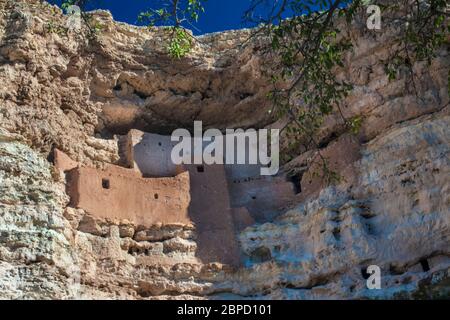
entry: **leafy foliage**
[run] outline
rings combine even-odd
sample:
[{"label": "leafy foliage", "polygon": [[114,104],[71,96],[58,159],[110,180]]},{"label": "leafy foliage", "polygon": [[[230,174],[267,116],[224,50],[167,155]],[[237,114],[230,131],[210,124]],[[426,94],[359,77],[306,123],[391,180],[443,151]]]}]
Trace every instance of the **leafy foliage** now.
[{"label": "leafy foliage", "polygon": [[77,6],[80,8],[81,12],[81,17],[84,23],[88,29],[90,38],[95,39],[95,38],[99,32],[103,29],[103,26],[98,22],[93,19],[93,17],[86,14],[85,9],[88,3],[89,3],[93,0],[64,0],[61,5],[61,7],[64,11],[68,12],[69,8],[72,6]]},{"label": "leafy foliage", "polygon": [[173,27],[173,33],[167,48],[169,55],[174,58],[180,59],[187,55],[191,51],[192,45],[192,39],[186,30],[180,27]]},{"label": "leafy foliage", "polygon": [[[354,21],[357,14],[365,11],[367,5],[376,1],[362,0],[250,0],[249,8],[244,15],[245,20],[257,26],[254,36],[260,34],[269,40],[265,52],[273,56],[270,74],[273,82],[273,90],[267,95],[274,105],[270,112],[275,118],[285,117],[289,120],[284,130],[290,144],[286,159],[290,159],[292,154],[298,154],[300,150],[315,150],[327,182],[338,180],[335,173],[330,170],[326,159],[321,155],[317,133],[327,116],[337,111],[342,119],[343,126],[354,134],[358,133],[363,121],[361,117],[346,119],[341,109],[342,102],[352,89],[352,84],[336,77],[337,71],[344,66],[343,57],[352,47],[350,40],[341,29],[345,22],[349,24]],[[413,67],[416,62],[421,61],[431,62],[437,51],[447,41],[450,30],[447,6],[447,0],[400,0],[396,1],[378,1],[382,9],[383,28],[394,27],[399,31],[391,55],[384,61],[385,71],[390,81],[396,80],[402,70],[407,70],[414,93],[419,94],[414,79]],[[167,45],[167,52],[172,58],[181,59],[190,52],[196,39],[184,27],[195,28],[194,24],[205,10],[203,6],[204,0],[162,0],[162,5],[150,9],[140,14],[138,20],[152,26],[166,26],[170,36]],[[80,6],[90,0],[65,0],[66,6],[76,4]],[[291,18],[286,19],[287,12]],[[266,16],[259,13],[266,12]]]},{"label": "leafy foliage", "polygon": [[390,57],[385,62],[385,69],[390,81],[396,80],[403,69],[409,76],[409,88],[418,96],[418,91],[414,77],[414,72],[413,67],[415,62],[420,61],[425,61],[430,65],[432,60],[436,55],[437,50],[445,43],[450,30],[449,22],[446,11],[447,1],[443,0],[433,0],[425,1],[415,0],[400,4],[395,4],[384,6],[384,11],[387,17],[386,23],[391,24],[397,23],[401,33],[395,45],[396,49]]},{"label": "leafy foliage", "polygon": [[[287,139],[290,143],[286,155],[298,154],[300,150],[317,150],[317,157],[322,163],[322,170],[327,181],[337,181],[338,177],[330,170],[326,160],[321,154],[317,134],[325,118],[337,110],[342,119],[344,127],[354,134],[358,133],[363,121],[362,117],[345,118],[340,105],[352,88],[352,84],[336,78],[337,69],[343,68],[343,57],[352,47],[350,40],[341,31],[342,22],[352,23],[357,13],[375,1],[358,0],[251,0],[249,8],[244,16],[246,20],[258,26],[255,34],[264,34],[270,41],[266,51],[273,55],[271,73],[274,89],[267,96],[273,103],[273,107],[269,112],[276,118],[286,117],[290,120],[284,129]],[[394,27],[399,20],[403,22],[397,41],[397,49],[385,62],[385,71],[390,81],[395,80],[401,69],[408,68],[414,90],[418,94],[414,81],[413,65],[417,61],[431,61],[439,47],[445,42],[449,32],[448,19],[446,15],[447,0],[401,0],[390,3],[384,0],[380,6],[383,10],[384,24]],[[185,33],[180,30],[181,23],[187,20],[197,21],[199,12],[204,11],[200,0],[190,1],[183,9],[178,7],[179,1],[167,0],[169,10],[163,8],[142,14],[153,21],[170,21],[174,27],[173,34],[168,46],[169,55],[179,59],[189,52],[191,43]],[[266,16],[257,15],[258,12],[269,12]],[[287,11],[291,17],[285,20]]]},{"label": "leafy foliage", "polygon": [[[260,25],[258,32],[267,36],[270,40],[269,53],[273,55],[275,63],[272,67],[274,89],[269,95],[274,107],[269,111],[278,118],[287,117],[289,121],[284,129],[285,135],[289,144],[285,154],[299,154],[301,150],[316,149],[317,153],[314,159],[319,162],[325,180],[329,183],[340,181],[338,175],[330,169],[327,159],[321,154],[316,136],[319,129],[323,123],[325,116],[329,115],[336,109],[352,88],[351,84],[337,79],[335,75],[337,69],[343,67],[343,56],[351,47],[350,40],[342,36],[336,22],[339,17],[344,15],[350,22],[359,2],[314,0],[305,1],[295,0],[275,1],[268,17],[260,18],[255,18],[254,13],[258,6],[264,3],[259,0],[253,0],[251,8],[246,14],[247,19]],[[353,125],[354,130],[358,127],[357,122],[351,122],[344,119],[345,125],[349,127]],[[294,15],[288,19],[284,19],[284,13],[288,10]],[[287,87],[280,84],[284,83],[288,83]]]},{"label": "leafy foliage", "polygon": [[[269,112],[277,117],[287,117],[289,122],[284,129],[289,145],[287,154],[298,154],[300,150],[317,150],[318,158],[322,163],[323,171],[333,180],[334,173],[330,172],[326,160],[320,154],[320,147],[316,137],[325,117],[336,111],[341,116],[343,124],[350,132],[357,134],[364,120],[360,117],[346,119],[339,106],[352,88],[352,84],[336,78],[337,71],[343,67],[343,55],[352,48],[350,41],[341,31],[342,21],[352,23],[357,12],[365,12],[366,7],[371,1],[356,0],[352,1],[338,0],[278,0],[272,1],[252,0],[250,8],[245,15],[246,19],[259,26],[255,34],[262,33],[270,38],[269,52],[273,55],[272,76],[274,88],[268,96],[273,102],[273,109]],[[398,25],[399,21],[403,22],[397,39],[396,51],[385,61],[385,70],[390,80],[396,79],[400,69],[406,68],[410,71],[411,81],[415,89],[412,67],[416,61],[431,61],[448,36],[449,28],[445,9],[447,0],[401,0],[379,6],[383,9],[383,22],[386,28]],[[268,15],[254,17],[259,8],[271,4]],[[289,20],[283,18],[288,10],[292,16]],[[288,87],[282,85],[288,83]]]},{"label": "leafy foliage", "polygon": [[69,7],[74,5],[78,5],[78,1],[76,0],[64,0],[62,3],[61,8],[66,11],[70,8]]},{"label": "leafy foliage", "polygon": [[168,0],[163,2],[162,7],[156,9],[152,8],[139,14],[138,20],[142,22],[147,22],[150,26],[161,25],[165,26],[169,25],[171,26],[180,27],[185,24],[193,26],[193,22],[197,22],[201,13],[206,12],[202,4],[202,0]]},{"label": "leafy foliage", "polygon": [[137,19],[141,22],[145,22],[150,26],[160,25],[165,26],[170,26],[170,39],[166,49],[172,58],[180,59],[187,55],[191,51],[193,43],[195,40],[188,31],[184,29],[184,26],[189,26],[195,28],[194,23],[198,21],[200,14],[205,11],[201,0],[168,0],[159,8],[153,8],[141,13]]}]

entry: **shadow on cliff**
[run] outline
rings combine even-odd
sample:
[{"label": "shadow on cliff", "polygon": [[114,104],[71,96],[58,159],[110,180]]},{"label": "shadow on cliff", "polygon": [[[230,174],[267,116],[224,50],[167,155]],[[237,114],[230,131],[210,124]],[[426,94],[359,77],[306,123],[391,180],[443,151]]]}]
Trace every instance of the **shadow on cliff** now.
[{"label": "shadow on cliff", "polygon": [[216,262],[236,266],[240,265],[240,255],[234,227],[233,219],[224,167],[220,165],[212,165],[202,166],[191,165],[186,167],[190,174],[190,179],[191,201],[189,207],[189,215],[191,219],[196,226],[197,234],[197,249],[196,256],[204,263],[211,263]]}]

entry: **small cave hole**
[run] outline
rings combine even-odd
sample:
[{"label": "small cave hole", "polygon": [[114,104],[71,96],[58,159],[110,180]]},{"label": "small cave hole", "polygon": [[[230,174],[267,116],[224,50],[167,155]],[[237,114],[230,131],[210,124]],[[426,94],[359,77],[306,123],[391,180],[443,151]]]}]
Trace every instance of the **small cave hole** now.
[{"label": "small cave hole", "polygon": [[318,148],[321,149],[326,148],[332,141],[337,139],[338,137],[338,136],[337,132],[333,132],[330,136],[326,138],[318,144]]},{"label": "small cave hole", "polygon": [[56,145],[54,144],[52,144],[51,149],[47,157],[47,161],[53,164],[53,165],[57,164],[55,162],[55,153]]},{"label": "small cave hole", "polygon": [[429,263],[427,259],[423,259],[419,261],[420,264],[424,272],[428,272],[430,269]]},{"label": "small cave hole", "polygon": [[121,84],[116,84],[113,89],[115,91],[121,91],[122,89],[122,88]]},{"label": "small cave hole", "polygon": [[250,197],[254,200],[256,200],[258,198],[255,196]]},{"label": "small cave hole", "polygon": [[341,236],[340,232],[341,232],[340,228],[335,228],[332,233],[334,238],[335,238],[336,241],[340,241],[341,240]]},{"label": "small cave hole", "polygon": [[197,166],[197,172],[202,173],[205,171],[204,166]]},{"label": "small cave hole", "polygon": [[369,277],[372,275],[367,272],[367,268],[366,267],[362,267],[364,268],[361,268],[361,273],[362,277],[366,280],[370,278]]},{"label": "small cave hole", "polygon": [[144,93],[136,90],[134,90],[134,94],[140,98],[140,99],[145,100],[146,100],[148,96]]},{"label": "small cave hole", "polygon": [[159,199],[159,196],[156,192],[154,195],[154,199],[157,200]]},{"label": "small cave hole", "polygon": [[159,141],[158,146],[162,146],[162,143],[160,142]]},{"label": "small cave hole", "polygon": [[288,178],[288,182],[289,180],[293,185],[295,194],[300,194],[302,191],[301,185],[301,181],[303,176],[303,173],[298,173],[294,175],[293,175]]},{"label": "small cave hole", "polygon": [[249,97],[253,96],[253,94],[248,92],[244,92],[239,94],[239,98],[240,100],[244,100],[248,98]]},{"label": "small cave hole", "polygon": [[104,179],[106,178],[102,179],[102,188],[105,189],[110,189],[110,180],[108,179]]}]

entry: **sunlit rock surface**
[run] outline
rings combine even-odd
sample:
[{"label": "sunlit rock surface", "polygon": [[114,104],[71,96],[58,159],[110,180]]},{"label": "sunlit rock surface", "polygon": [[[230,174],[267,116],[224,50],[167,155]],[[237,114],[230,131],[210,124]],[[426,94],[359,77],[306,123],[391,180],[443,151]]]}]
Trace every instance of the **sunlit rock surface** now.
[{"label": "sunlit rock surface", "polygon": [[[189,56],[176,62],[166,56],[162,30],[149,30],[114,22],[108,12],[96,12],[96,18],[104,27],[97,41],[87,41],[83,33],[62,34],[57,27],[67,23],[60,10],[39,1],[0,0],[0,298],[11,299],[173,299],[271,298],[282,299],[390,298],[448,298],[450,255],[450,124],[448,88],[449,47],[442,48],[430,65],[418,62],[414,67],[420,100],[411,91],[405,76],[390,82],[385,74],[382,61],[391,49],[389,31],[373,35],[364,28],[364,17],[359,17],[348,29],[355,49],[347,55],[345,67],[336,74],[355,83],[355,88],[343,103],[342,111],[346,117],[362,116],[361,132],[355,136],[344,132],[338,114],[327,118],[319,138],[325,154],[331,159],[330,164],[343,178],[336,186],[326,186],[303,169],[311,154],[299,152],[283,169],[300,171],[300,193],[289,210],[266,223],[253,225],[235,234],[240,244],[242,266],[235,267],[214,263],[205,264],[198,258],[195,225],[159,225],[143,228],[126,221],[96,221],[82,210],[68,207],[69,199],[64,186],[64,176],[53,167],[48,154],[55,146],[82,164],[100,167],[107,163],[118,164],[119,156],[116,134],[123,134],[133,128],[164,135],[179,127],[191,128],[193,119],[203,120],[205,127],[229,128],[244,127],[262,127],[272,122],[267,113],[271,106],[265,97],[271,85],[264,69],[270,58],[259,51],[259,38],[242,47],[238,44],[249,37],[250,30],[204,35]],[[382,271],[382,290],[367,290],[364,270],[370,265],[378,265]]]}]

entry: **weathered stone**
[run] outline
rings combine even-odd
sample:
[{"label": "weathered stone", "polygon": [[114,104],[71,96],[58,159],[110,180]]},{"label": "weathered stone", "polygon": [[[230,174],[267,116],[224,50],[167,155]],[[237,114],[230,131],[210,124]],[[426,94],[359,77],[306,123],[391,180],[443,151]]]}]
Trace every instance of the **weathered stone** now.
[{"label": "weathered stone", "polygon": [[179,252],[187,252],[185,253],[194,252],[197,248],[197,246],[195,242],[176,237],[169,240],[167,240],[163,242],[164,248],[164,253]]},{"label": "weathered stone", "polygon": [[[259,51],[261,38],[243,47],[237,45],[249,37],[251,30],[234,31],[202,36],[187,58],[175,61],[167,57],[162,30],[136,27],[114,22],[110,14],[99,10],[93,15],[104,28],[97,41],[86,41],[84,32],[69,32],[67,36],[47,31],[49,23],[64,26],[67,19],[59,9],[37,0],[0,0],[0,201],[0,297],[6,299],[49,299],[236,298],[249,297],[287,299],[347,298],[415,298],[448,297],[450,256],[450,217],[448,72],[450,64],[447,46],[440,50],[429,66],[421,62],[414,64],[419,100],[409,89],[405,77],[390,82],[384,71],[384,61],[392,50],[392,31],[386,30],[374,36],[363,27],[364,19],[348,27],[355,48],[345,56],[345,66],[335,77],[355,83],[355,87],[342,104],[342,112],[346,118],[362,117],[361,131],[356,138],[344,134],[340,114],[329,115],[318,134],[318,142],[343,180],[330,187],[308,178],[311,174],[307,165],[315,153],[299,150],[298,157],[283,168],[295,171],[299,192],[290,209],[280,215],[264,215],[267,223],[257,224],[245,214],[239,218],[238,238],[245,261],[241,267],[205,262],[201,258],[202,249],[209,254],[211,248],[199,246],[201,239],[214,239],[225,245],[230,234],[220,229],[220,219],[210,221],[218,228],[199,234],[200,225],[134,225],[121,219],[94,219],[83,211],[68,208],[69,198],[64,189],[65,174],[54,174],[47,159],[52,149],[58,148],[82,165],[104,169],[111,164],[120,164],[119,139],[112,135],[125,133],[132,128],[168,135],[174,128],[191,127],[193,119],[203,120],[205,128],[263,127],[272,121],[266,112],[271,106],[266,96],[272,85],[265,72],[270,58]],[[366,266],[378,264],[382,271],[382,290],[368,290],[364,278]]]}]

